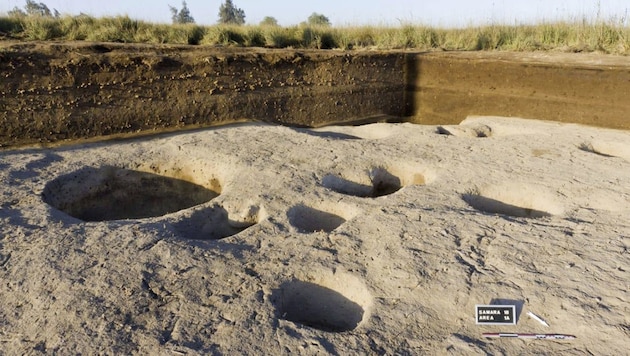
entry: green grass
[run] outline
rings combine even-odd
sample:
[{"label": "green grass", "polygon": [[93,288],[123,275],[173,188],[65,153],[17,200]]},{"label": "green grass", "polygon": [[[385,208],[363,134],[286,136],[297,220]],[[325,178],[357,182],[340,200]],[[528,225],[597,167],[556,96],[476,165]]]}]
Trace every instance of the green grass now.
[{"label": "green grass", "polygon": [[426,50],[433,49],[456,50],[487,50],[520,51],[555,50],[581,52],[598,52],[629,55],[630,51],[630,28],[615,20],[605,21],[599,20],[595,21],[545,22],[535,25],[494,25],[447,29],[408,24],[397,27],[367,26],[341,27],[293,26],[288,27],[270,26],[238,26],[216,25],[212,26],[155,24],[132,19],[126,16],[95,18],[85,15],[56,18],[36,17],[0,17],[0,35],[21,40],[77,40],[130,43],[158,43],[283,48],[352,49],[407,49]]}]

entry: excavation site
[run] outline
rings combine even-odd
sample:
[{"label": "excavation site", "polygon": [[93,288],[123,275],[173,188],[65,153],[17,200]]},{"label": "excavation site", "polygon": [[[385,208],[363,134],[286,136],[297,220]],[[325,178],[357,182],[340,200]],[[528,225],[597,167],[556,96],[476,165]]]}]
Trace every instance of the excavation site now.
[{"label": "excavation site", "polygon": [[[75,42],[17,42],[6,40],[0,43],[0,354],[305,355],[627,354],[630,333],[628,294],[630,234],[630,65],[626,56],[562,52],[315,50]],[[514,325],[477,325],[475,307],[495,302],[519,306]],[[486,337],[516,333],[547,338]]]}]

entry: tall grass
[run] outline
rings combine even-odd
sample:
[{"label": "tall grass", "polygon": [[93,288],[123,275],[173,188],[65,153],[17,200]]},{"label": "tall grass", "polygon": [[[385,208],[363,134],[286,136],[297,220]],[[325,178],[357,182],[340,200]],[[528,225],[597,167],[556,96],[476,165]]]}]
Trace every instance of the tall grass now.
[{"label": "tall grass", "polygon": [[623,21],[609,20],[582,20],[563,22],[542,22],[536,25],[494,25],[447,29],[408,24],[397,27],[360,26],[353,27],[280,26],[238,26],[218,25],[212,26],[155,24],[132,19],[126,16],[95,18],[85,15],[56,18],[32,16],[14,17],[0,17],[0,35],[23,40],[75,40],[140,43],[157,43],[284,48],[351,49],[409,49],[424,50],[433,49],[456,50],[500,50],[519,51],[550,50],[600,52],[630,55],[630,29]]}]

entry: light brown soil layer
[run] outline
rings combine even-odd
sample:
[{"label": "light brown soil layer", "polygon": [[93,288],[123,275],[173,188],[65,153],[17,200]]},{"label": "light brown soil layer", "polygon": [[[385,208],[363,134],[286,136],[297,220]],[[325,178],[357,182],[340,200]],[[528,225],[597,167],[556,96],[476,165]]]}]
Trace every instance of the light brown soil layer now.
[{"label": "light brown soil layer", "polygon": [[469,115],[489,115],[512,116],[576,123],[620,129],[630,129],[630,100],[630,58],[626,57],[592,54],[576,54],[540,52],[531,53],[479,52],[441,52],[417,55],[408,79],[409,83],[411,113],[415,122],[430,124],[458,123]]}]

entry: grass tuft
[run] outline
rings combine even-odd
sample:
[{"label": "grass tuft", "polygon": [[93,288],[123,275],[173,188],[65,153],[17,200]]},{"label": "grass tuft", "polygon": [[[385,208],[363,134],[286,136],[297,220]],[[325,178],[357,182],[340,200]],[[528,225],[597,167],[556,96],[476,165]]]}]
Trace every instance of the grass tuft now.
[{"label": "grass tuft", "polygon": [[66,16],[57,18],[36,16],[0,16],[0,36],[29,40],[81,40],[105,42],[173,43],[179,44],[283,48],[339,49],[350,50],[364,49],[475,50],[524,51],[553,50],[580,52],[599,52],[629,55],[630,51],[630,27],[625,25],[625,20],[591,21],[584,19],[576,21],[543,22],[536,25],[495,25],[448,29],[406,24],[396,27],[378,27],[372,26],[338,27],[300,25],[287,27],[259,25],[255,26],[216,25],[212,26],[154,24],[132,19],[126,16],[95,18],[83,14],[78,16]]}]

